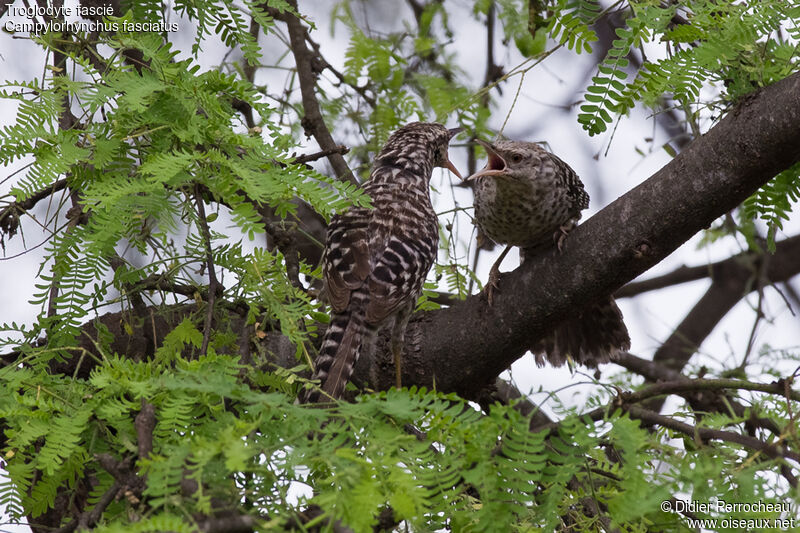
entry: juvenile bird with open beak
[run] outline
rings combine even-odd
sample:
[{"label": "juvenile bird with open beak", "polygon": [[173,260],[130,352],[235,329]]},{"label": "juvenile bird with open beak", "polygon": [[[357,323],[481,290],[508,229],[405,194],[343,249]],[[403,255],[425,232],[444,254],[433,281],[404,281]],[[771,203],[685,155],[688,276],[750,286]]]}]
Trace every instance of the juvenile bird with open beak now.
[{"label": "juvenile bird with open beak", "polygon": [[[477,140],[487,151],[488,160],[484,168],[466,179],[474,182],[475,224],[493,241],[507,246],[492,267],[485,291],[491,305],[493,292],[498,290],[500,264],[512,246],[521,247],[521,260],[531,257],[537,249],[554,244],[561,250],[565,238],[581,217],[581,211],[589,206],[589,197],[581,180],[569,165],[536,143],[504,140],[493,143]],[[534,348],[537,364],[543,365],[545,360],[559,367],[570,357],[582,364],[593,367],[616,358],[618,353],[630,348],[630,339],[620,311],[610,295],[606,300],[594,303],[566,321]]]}]

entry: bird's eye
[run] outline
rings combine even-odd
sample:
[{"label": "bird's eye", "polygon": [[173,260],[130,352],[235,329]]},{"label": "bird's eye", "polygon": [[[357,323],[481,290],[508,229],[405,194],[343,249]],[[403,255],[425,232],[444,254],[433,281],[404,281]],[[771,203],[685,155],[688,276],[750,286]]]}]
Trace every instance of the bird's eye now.
[{"label": "bird's eye", "polygon": [[523,158],[521,154],[515,153],[510,156],[510,161],[514,163],[518,163],[522,161],[522,157]]}]

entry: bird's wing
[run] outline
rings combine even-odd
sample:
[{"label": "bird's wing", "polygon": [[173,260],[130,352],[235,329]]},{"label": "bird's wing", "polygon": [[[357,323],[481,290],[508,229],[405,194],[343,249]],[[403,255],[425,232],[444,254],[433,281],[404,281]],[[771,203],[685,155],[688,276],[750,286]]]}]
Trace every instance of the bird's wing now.
[{"label": "bird's wing", "polygon": [[567,188],[567,193],[570,199],[577,218],[580,218],[580,211],[589,207],[589,196],[584,187],[584,184],[574,170],[565,162],[557,156],[548,152],[547,154],[559,170],[562,178]]},{"label": "bird's wing", "polygon": [[362,285],[370,273],[370,258],[368,228],[370,217],[369,209],[352,209],[345,213],[333,217],[328,229],[325,257],[323,261],[325,289],[330,303],[334,311],[343,312],[349,303],[351,292]]},{"label": "bird's wing", "polygon": [[[380,323],[404,305],[413,305],[413,301],[418,295],[421,279],[425,277],[435,258],[438,240],[438,228],[413,224],[404,224],[403,220],[420,220],[433,215],[428,198],[399,199],[395,192],[395,204],[390,208],[396,210],[391,227],[377,227],[371,243],[371,251],[377,252],[373,257],[373,267],[368,280],[370,297],[366,315],[366,322],[374,324]],[[423,212],[427,209],[431,209],[431,214]]]},{"label": "bird's wing", "polygon": [[412,245],[397,236],[392,236],[385,250],[371,274],[369,280],[369,287],[370,297],[366,315],[366,322],[374,324],[380,323],[404,305],[408,304],[410,299],[416,296],[416,291],[411,290],[414,285],[414,281],[430,268],[429,261],[425,264],[414,258],[418,253]]}]

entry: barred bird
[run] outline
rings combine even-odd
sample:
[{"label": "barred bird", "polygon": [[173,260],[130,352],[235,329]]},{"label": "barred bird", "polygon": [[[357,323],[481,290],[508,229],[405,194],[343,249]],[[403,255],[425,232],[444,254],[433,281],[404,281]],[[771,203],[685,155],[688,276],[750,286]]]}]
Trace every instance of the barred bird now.
[{"label": "barred bird", "polygon": [[[520,247],[523,261],[537,250],[554,242],[560,251],[567,235],[581,217],[581,211],[589,206],[589,197],[580,179],[570,166],[535,143],[503,140],[493,144],[478,140],[486,149],[488,157],[487,166],[466,179],[474,182],[475,224],[493,241],[507,246],[491,269],[486,288],[488,300],[491,305],[493,291],[497,290],[500,264],[512,246]],[[609,296],[567,319],[532,349],[538,365],[543,366],[546,360],[555,366],[562,366],[569,356],[578,363],[593,367],[616,358],[620,351],[630,349],[630,339],[620,311],[613,298]]]},{"label": "barred bird", "polygon": [[332,219],[328,229],[323,263],[325,291],[332,309],[332,316],[315,363],[314,377],[322,380],[320,389],[308,389],[302,401],[315,402],[340,398],[363,348],[371,346],[378,330],[386,326],[392,326],[391,347],[394,359],[397,387],[401,384],[401,356],[405,329],[428,272],[436,258],[438,243],[438,221],[429,196],[429,184],[434,166],[447,168],[461,179],[461,175],[447,157],[449,140],[462,129],[448,129],[440,124],[414,122],[403,127],[392,134],[376,159],[369,179],[363,187],[372,200],[372,208],[354,207]]}]

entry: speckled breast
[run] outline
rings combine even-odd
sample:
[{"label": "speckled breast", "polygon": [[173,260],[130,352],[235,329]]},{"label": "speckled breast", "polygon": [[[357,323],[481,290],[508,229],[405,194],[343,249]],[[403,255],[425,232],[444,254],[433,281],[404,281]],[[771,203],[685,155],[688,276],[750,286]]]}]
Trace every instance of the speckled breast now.
[{"label": "speckled breast", "polygon": [[494,179],[478,179],[475,188],[475,213],[476,223],[489,238],[499,244],[527,247],[539,244],[552,237],[556,229],[576,216],[565,187],[556,186],[551,180],[519,180],[514,178],[498,176]]}]

